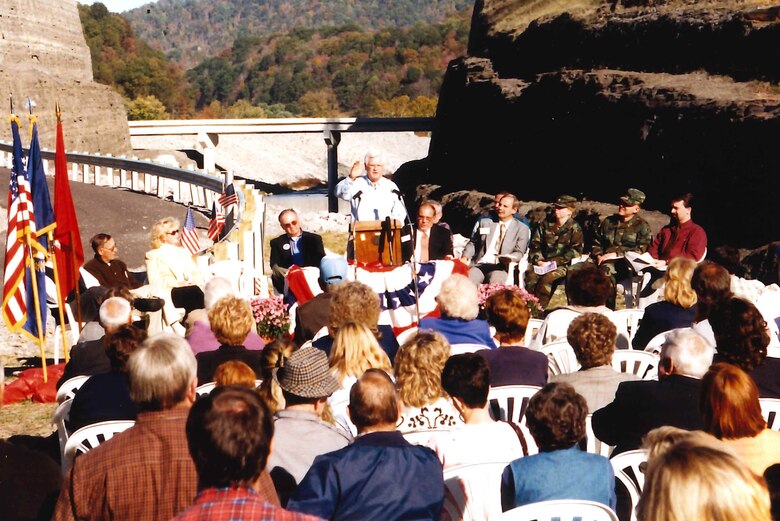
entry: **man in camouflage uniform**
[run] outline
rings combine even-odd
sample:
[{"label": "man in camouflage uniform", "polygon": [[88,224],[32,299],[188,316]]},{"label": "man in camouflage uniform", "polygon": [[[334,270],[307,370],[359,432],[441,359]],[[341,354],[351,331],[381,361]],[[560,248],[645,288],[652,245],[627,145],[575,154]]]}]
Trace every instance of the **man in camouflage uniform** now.
[{"label": "man in camouflage uniform", "polygon": [[[573,259],[582,255],[584,245],[582,229],[572,217],[575,207],[576,199],[568,195],[560,195],[553,204],[555,219],[552,223],[547,219],[534,228],[531,238],[529,257],[529,268],[525,275],[525,281],[527,290],[539,298],[541,306],[546,308],[552,295],[552,286],[557,280],[565,277]],[[546,266],[555,261],[557,268],[543,275],[536,274],[533,268]]]},{"label": "man in camouflage uniform", "polygon": [[[607,217],[601,222],[592,250],[592,258],[602,273],[609,277],[615,289],[617,281],[630,280],[632,274],[624,257],[626,252],[645,253],[652,240],[650,225],[638,214],[641,205],[645,199],[645,194],[640,190],[633,188],[629,188],[624,196],[620,197],[620,201],[617,213]],[[608,303],[609,308],[615,309],[615,294]]]}]

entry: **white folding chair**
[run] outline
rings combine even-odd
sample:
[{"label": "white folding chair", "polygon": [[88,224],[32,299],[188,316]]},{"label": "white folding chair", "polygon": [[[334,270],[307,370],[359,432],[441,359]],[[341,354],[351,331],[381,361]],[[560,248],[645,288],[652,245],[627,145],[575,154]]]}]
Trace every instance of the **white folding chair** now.
[{"label": "white folding chair", "polygon": [[566,339],[561,339],[542,346],[539,350],[548,356],[548,370],[550,375],[565,374],[576,372],[581,366],[577,359],[573,349]]},{"label": "white folding chair", "polygon": [[578,443],[581,449],[589,453],[601,455],[605,457],[609,457],[614,449],[614,447],[603,442],[596,437],[593,431],[592,424],[592,414],[588,414],[586,417],[586,436]]},{"label": "white folding chair", "polygon": [[428,441],[437,434],[449,432],[450,429],[423,429],[421,430],[417,430],[405,432],[402,432],[402,436],[406,439],[406,441],[413,445],[427,445]]},{"label": "white folding chair", "polygon": [[488,401],[489,411],[494,420],[510,421],[517,424],[525,424],[525,412],[531,397],[539,391],[541,387],[526,385],[508,385],[504,386],[491,387],[488,396]]},{"label": "white folding chair", "polygon": [[58,405],[53,414],[52,419],[52,423],[56,426],[57,430],[61,459],[64,454],[65,446],[70,434],[66,426],[66,423],[69,419],[69,415],[73,400],[71,398],[65,400]]},{"label": "white folding chair", "polygon": [[63,452],[61,465],[63,475],[66,475],[73,462],[77,454],[85,453],[111,438],[117,433],[121,432],[133,426],[136,422],[132,420],[112,420],[91,424],[77,430],[70,435],[67,441]]},{"label": "white folding chair", "polygon": [[645,476],[645,466],[647,459],[647,451],[643,449],[639,449],[624,452],[614,456],[610,460],[616,477],[627,489],[631,502],[631,520],[636,521],[636,517],[635,510],[644,486]]},{"label": "white folding chair", "polygon": [[73,398],[78,390],[90,377],[90,375],[79,375],[66,380],[57,391],[56,398],[57,403],[61,404],[66,401]]},{"label": "white folding chair", "polygon": [[500,461],[456,466],[445,470],[443,474],[445,487],[445,496],[442,519],[469,521],[482,521],[486,519],[493,519],[501,515],[501,500],[500,496],[501,478],[504,468],[508,465],[509,461]]},{"label": "white folding chair", "polygon": [[506,511],[496,519],[503,521],[618,521],[617,514],[607,506],[597,502],[582,500],[552,500],[529,504]]},{"label": "white folding chair", "polygon": [[659,355],[646,351],[642,351],[627,349],[619,349],[614,352],[612,359],[612,366],[617,372],[634,374],[645,380],[650,380],[657,379],[657,370],[659,359]]},{"label": "white folding chair", "polygon": [[623,329],[627,335],[629,346],[634,337],[644,313],[643,309],[630,309],[622,309],[614,311],[611,318],[615,321],[620,321],[621,325],[625,325]]},{"label": "white folding chair", "polygon": [[406,340],[418,331],[418,327],[411,327],[396,335],[396,339],[400,347]]},{"label": "white folding chair", "polygon": [[662,332],[654,336],[647,344],[643,350],[657,355],[660,355],[662,345],[663,345],[666,340],[666,335],[671,332],[671,330]]},{"label": "white folding chair", "polygon": [[780,358],[780,346],[768,346],[767,349],[767,357],[774,358]]},{"label": "white folding chair", "polygon": [[216,386],[216,382],[212,382],[214,381],[197,386],[196,391],[196,395],[199,397],[209,394]]},{"label": "white folding chair", "polygon": [[515,285],[521,288],[525,289],[524,275],[528,268],[528,258],[529,252],[528,248],[519,261],[510,263],[507,268],[507,278],[504,284],[511,285]]},{"label": "white folding chair", "polygon": [[762,413],[769,429],[780,431],[780,399],[768,398],[759,398]]},{"label": "white folding chair", "polygon": [[450,356],[467,353],[472,353],[481,350],[485,349],[489,349],[491,348],[483,344],[469,343],[458,343],[450,345]]}]

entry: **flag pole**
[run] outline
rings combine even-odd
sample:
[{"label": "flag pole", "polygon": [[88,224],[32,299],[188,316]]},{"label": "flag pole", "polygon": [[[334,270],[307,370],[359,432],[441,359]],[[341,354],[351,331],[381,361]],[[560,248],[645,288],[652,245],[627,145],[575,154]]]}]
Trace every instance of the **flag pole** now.
[{"label": "flag pole", "polygon": [[54,246],[54,228],[56,227],[56,223],[52,223],[55,224],[47,230],[48,243],[50,250],[49,256],[52,262],[55,285],[55,290],[57,294],[59,322],[61,326],[60,331],[62,336],[64,359],[66,363],[69,361],[69,351],[70,345],[68,344],[66,331],[64,314],[63,310],[65,305],[67,305],[61,293],[61,288],[56,259],[56,249]]},{"label": "flag pole", "polygon": [[36,319],[38,330],[38,339],[40,350],[42,369],[44,382],[48,381],[45,353],[44,327],[41,322],[42,322],[36,272],[37,272],[36,261],[33,251],[31,234],[28,228],[25,233],[27,242],[26,247],[28,251],[28,262],[30,266]]}]

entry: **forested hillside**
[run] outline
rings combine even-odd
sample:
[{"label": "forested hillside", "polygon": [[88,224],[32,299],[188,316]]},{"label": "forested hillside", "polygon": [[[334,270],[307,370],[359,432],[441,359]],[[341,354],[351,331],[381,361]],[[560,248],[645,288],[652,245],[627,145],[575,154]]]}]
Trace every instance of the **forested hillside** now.
[{"label": "forested hillside", "polygon": [[237,37],[258,36],[289,32],[294,29],[355,24],[368,31],[389,27],[408,27],[418,22],[437,23],[464,9],[470,12],[475,0],[214,0],[159,0],[159,2],[129,11],[123,15],[131,24],[139,37],[187,69],[230,46]]}]

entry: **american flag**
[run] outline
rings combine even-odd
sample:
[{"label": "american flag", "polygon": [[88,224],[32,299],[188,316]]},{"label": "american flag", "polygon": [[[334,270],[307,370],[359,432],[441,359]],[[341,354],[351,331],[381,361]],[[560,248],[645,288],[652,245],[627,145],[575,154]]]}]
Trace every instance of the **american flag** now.
[{"label": "american flag", "polygon": [[219,205],[226,210],[229,206],[238,204],[238,197],[235,190],[234,184],[231,183],[226,186],[224,191],[218,200]]},{"label": "american flag", "polygon": [[34,211],[26,169],[23,163],[23,156],[17,118],[12,116],[13,154],[13,161],[9,187],[8,206],[8,229],[4,270],[2,315],[10,331],[18,331],[24,324],[27,318],[27,287],[30,270],[26,269],[29,252],[25,242],[25,236],[35,231]]},{"label": "american flag", "polygon": [[190,207],[188,207],[180,237],[181,245],[184,247],[193,255],[200,251],[200,247],[199,238],[195,226],[194,216]]},{"label": "american flag", "polygon": [[208,228],[207,235],[211,240],[216,242],[225,224],[225,218],[223,213],[217,209],[216,203],[212,203],[212,212],[211,217]]}]

